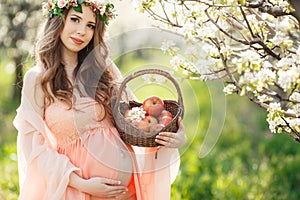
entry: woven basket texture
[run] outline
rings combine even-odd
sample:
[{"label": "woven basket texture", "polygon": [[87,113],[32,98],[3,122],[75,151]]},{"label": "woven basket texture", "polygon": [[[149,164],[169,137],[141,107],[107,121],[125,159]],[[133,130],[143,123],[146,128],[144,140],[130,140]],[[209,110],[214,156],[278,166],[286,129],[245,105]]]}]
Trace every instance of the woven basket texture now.
[{"label": "woven basket texture", "polygon": [[[177,122],[179,117],[183,117],[184,110],[183,105],[182,94],[179,86],[175,79],[167,72],[159,69],[145,69],[133,73],[124,79],[121,85],[117,94],[112,101],[112,106],[113,116],[115,123],[116,127],[118,130],[121,138],[125,143],[130,144],[135,146],[148,147],[155,147],[160,145],[155,142],[156,135],[160,132],[177,132],[179,127]],[[165,109],[171,113],[173,117],[173,120],[159,132],[144,132],[134,125],[127,119],[124,116],[125,111],[134,107],[138,107],[142,105],[142,103],[134,101],[125,102],[121,102],[121,95],[127,83],[131,80],[145,74],[155,74],[164,76],[170,80],[174,85],[177,91],[178,101],[170,100],[163,100]]]}]

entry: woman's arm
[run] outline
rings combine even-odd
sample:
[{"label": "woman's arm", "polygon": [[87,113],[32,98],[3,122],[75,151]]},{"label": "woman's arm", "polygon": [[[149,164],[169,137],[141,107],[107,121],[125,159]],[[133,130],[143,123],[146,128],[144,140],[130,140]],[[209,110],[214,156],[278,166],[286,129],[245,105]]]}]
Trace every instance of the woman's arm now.
[{"label": "woman's arm", "polygon": [[20,199],[61,199],[63,196],[69,181],[69,175],[74,171],[80,172],[80,170],[72,164],[66,156],[58,154],[57,152],[51,149],[49,143],[47,143],[47,129],[43,120],[44,106],[44,95],[40,84],[41,76],[41,68],[35,67],[27,71],[24,77],[22,92],[21,103],[17,110],[17,114],[14,120],[14,125],[18,131],[17,145],[20,189]]}]

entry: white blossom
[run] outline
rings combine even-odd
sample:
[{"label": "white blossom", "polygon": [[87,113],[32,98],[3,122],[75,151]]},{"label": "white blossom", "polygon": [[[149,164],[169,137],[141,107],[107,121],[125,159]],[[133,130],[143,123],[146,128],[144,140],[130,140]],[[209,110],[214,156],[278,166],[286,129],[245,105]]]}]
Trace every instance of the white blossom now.
[{"label": "white blossom", "polygon": [[250,83],[253,83],[253,80],[255,80],[255,75],[251,72],[245,72],[241,77],[240,75],[239,84],[244,85],[246,85]]},{"label": "white blossom", "polygon": [[262,94],[264,95],[260,95],[257,97],[259,101],[263,103],[263,102],[272,101],[273,99],[274,98],[267,96],[269,95]]},{"label": "white blossom", "polygon": [[[161,15],[156,9],[151,10],[158,15],[151,15],[166,25],[164,28],[177,34],[183,36],[185,43],[182,49],[175,47],[174,41],[165,41],[162,43],[161,50],[168,53],[173,57],[170,61],[171,66],[175,69],[181,68],[183,75],[188,75],[192,72],[203,80],[208,80],[221,78],[227,80],[233,76],[237,83],[242,88],[241,95],[247,93],[252,95],[262,103],[266,104],[270,103],[267,109],[268,113],[267,120],[269,123],[269,127],[272,132],[281,131],[291,131],[284,120],[290,120],[289,123],[293,124],[292,128],[296,127],[300,131],[299,121],[285,116],[284,111],[296,115],[300,115],[300,94],[298,86],[300,85],[300,44],[297,39],[299,35],[298,31],[295,27],[299,24],[288,15],[275,17],[265,12],[256,11],[252,13],[247,6],[239,5],[237,0],[217,1],[206,0],[181,2],[174,0],[168,1],[161,1],[156,6],[163,5],[160,8],[164,9]],[[290,9],[290,3],[285,0],[269,0],[270,6],[279,6],[285,9]],[[236,86],[232,84],[228,84],[223,90],[226,94],[231,94],[237,92]],[[290,101],[284,102],[284,108],[281,108],[281,102],[274,102],[288,97]],[[153,0],[136,0],[140,5],[144,2],[156,2]],[[239,6],[242,6],[246,14],[246,21]],[[232,76],[227,76],[230,71]],[[239,25],[235,27],[235,21]],[[179,54],[180,50],[185,53]]]},{"label": "white blossom", "polygon": [[292,105],[290,109],[287,110],[288,113],[295,114],[297,118],[299,115],[300,117],[300,104],[296,104]]},{"label": "white blossom", "polygon": [[170,40],[164,40],[162,43],[161,49],[164,53],[170,50],[170,48],[174,48],[176,44],[175,43],[174,41]]},{"label": "white blossom", "polygon": [[281,118],[280,113],[282,112],[280,103],[278,102],[272,102],[271,104],[270,102],[268,109],[267,109],[269,113],[268,112],[267,120],[269,124],[269,128],[272,132],[276,133],[276,127],[278,127],[280,125],[285,124],[284,120]]},{"label": "white blossom", "polygon": [[223,90],[224,93],[225,91],[225,94],[234,94],[232,93],[236,90],[236,86],[232,84],[228,84]]},{"label": "white blossom", "polygon": [[287,70],[279,70],[278,75],[278,82],[279,84],[284,90],[285,91],[289,90],[295,83],[299,78],[300,74],[300,69],[294,66]]},{"label": "white blossom", "polygon": [[179,68],[180,66],[184,61],[183,59],[178,56],[174,56],[170,61],[171,66],[172,66],[175,70]]},{"label": "white blossom", "polygon": [[279,102],[273,102],[269,104],[268,112],[269,111],[270,112],[281,111],[281,106]]},{"label": "white blossom", "polygon": [[150,74],[144,74],[143,76],[142,74],[142,79],[147,83],[151,83],[152,81],[152,75]]},{"label": "white blossom", "polygon": [[300,102],[300,93],[298,92],[293,92],[291,96],[288,98],[293,101],[297,101]]},{"label": "white blossom", "polygon": [[196,45],[192,45],[192,46],[187,47],[184,53],[186,55],[187,55],[191,56],[200,54],[200,53]]},{"label": "white blossom", "polygon": [[295,60],[291,58],[283,57],[285,58],[283,58],[279,61],[276,63],[276,66],[280,69],[286,69],[290,67],[295,64]]},{"label": "white blossom", "polygon": [[269,124],[269,128],[271,132],[276,133],[276,128],[280,125],[285,124],[284,120],[278,117],[277,117],[272,120],[268,117],[267,120]]},{"label": "white blossom", "polygon": [[298,118],[289,118],[288,121],[289,125],[294,129],[299,132],[300,130],[300,119]]},{"label": "white blossom", "polygon": [[166,80],[163,76],[159,75],[155,75],[154,78],[155,82],[159,84],[161,84],[165,82],[166,82]]},{"label": "white blossom", "polygon": [[128,109],[126,113],[125,111],[125,118],[131,121],[139,121],[143,119],[144,117],[145,119],[146,111],[141,107],[132,107],[129,111]]}]

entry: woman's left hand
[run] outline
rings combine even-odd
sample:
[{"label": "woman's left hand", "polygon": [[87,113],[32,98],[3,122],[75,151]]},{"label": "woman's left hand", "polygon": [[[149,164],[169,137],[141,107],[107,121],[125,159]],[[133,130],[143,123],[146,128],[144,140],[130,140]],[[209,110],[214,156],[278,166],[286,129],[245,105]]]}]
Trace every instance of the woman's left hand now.
[{"label": "woman's left hand", "polygon": [[165,147],[172,148],[178,148],[182,146],[186,141],[186,136],[184,132],[184,126],[181,118],[179,118],[177,124],[178,122],[179,127],[178,131],[176,133],[172,132],[162,132],[157,135],[155,141],[159,144]]}]

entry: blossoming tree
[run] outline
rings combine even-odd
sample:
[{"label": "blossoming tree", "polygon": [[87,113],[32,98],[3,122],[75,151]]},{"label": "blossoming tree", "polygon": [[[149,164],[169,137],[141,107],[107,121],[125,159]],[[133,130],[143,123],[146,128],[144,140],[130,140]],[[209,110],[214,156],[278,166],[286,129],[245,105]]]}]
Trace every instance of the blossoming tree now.
[{"label": "blossoming tree", "polygon": [[275,133],[284,132],[300,143],[300,48],[299,15],[296,10],[300,11],[299,2],[283,0],[167,0],[137,0],[138,9],[149,14],[156,20],[160,21],[159,28],[176,33],[184,38],[185,45],[178,48],[173,41],[166,41],[162,46],[162,50],[169,53],[172,57],[170,62],[173,67],[181,70],[191,79],[197,79],[202,81],[216,79],[221,79],[227,84],[223,91],[227,94],[237,94],[245,96],[268,112],[267,119],[271,131]]}]

